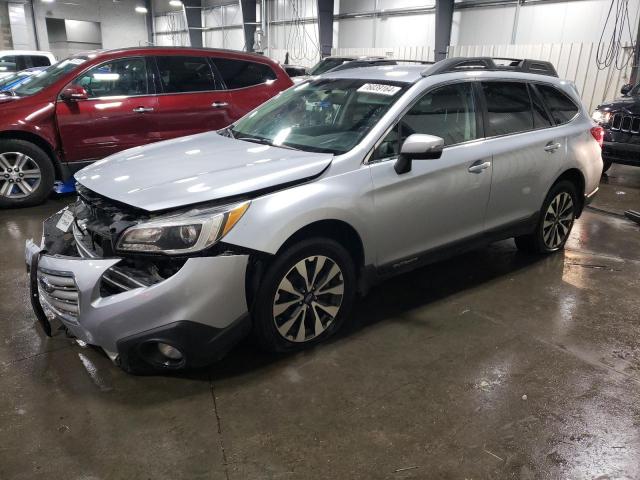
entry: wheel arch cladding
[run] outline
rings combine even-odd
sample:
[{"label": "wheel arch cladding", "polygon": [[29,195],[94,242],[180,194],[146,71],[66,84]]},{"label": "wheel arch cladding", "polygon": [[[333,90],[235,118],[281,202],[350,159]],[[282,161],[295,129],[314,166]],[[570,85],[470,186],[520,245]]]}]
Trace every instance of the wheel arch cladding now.
[{"label": "wheel arch cladding", "polygon": [[315,237],[322,237],[329,238],[338,242],[349,252],[357,268],[363,267],[364,261],[364,248],[362,240],[355,228],[343,220],[331,219],[326,220],[318,220],[301,228],[291,235],[278,250],[278,254],[287,248],[287,247],[304,239]]},{"label": "wheel arch cladding", "polygon": [[[364,265],[364,246],[361,237],[355,228],[344,220],[330,219],[316,221],[302,227],[288,237],[279,248],[275,255],[279,255],[289,247],[303,240],[316,237],[332,239],[344,247],[349,253],[354,262],[358,277]],[[247,304],[251,307],[255,298],[255,294],[261,278],[273,256],[264,254],[252,257],[247,268],[247,281],[246,285],[247,299]]]},{"label": "wheel arch cladding", "polygon": [[576,187],[578,198],[579,205],[576,214],[576,218],[578,218],[582,212],[584,205],[585,184],[585,180],[584,176],[581,171],[575,168],[571,168],[563,172],[556,180],[553,185],[565,180],[573,183]]},{"label": "wheel arch cladding", "polygon": [[56,179],[61,179],[63,175],[62,168],[52,145],[45,139],[35,134],[28,132],[16,130],[6,131],[0,132],[0,140],[19,140],[31,143],[42,149],[49,158],[54,168]]}]

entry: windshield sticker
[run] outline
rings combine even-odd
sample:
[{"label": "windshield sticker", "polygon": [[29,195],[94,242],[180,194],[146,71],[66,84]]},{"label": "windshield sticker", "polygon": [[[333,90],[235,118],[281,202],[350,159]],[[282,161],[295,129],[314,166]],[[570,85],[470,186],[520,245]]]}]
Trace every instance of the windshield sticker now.
[{"label": "windshield sticker", "polygon": [[370,93],[391,96],[395,95],[397,92],[401,90],[401,87],[383,84],[375,84],[367,83],[358,88],[357,92]]}]

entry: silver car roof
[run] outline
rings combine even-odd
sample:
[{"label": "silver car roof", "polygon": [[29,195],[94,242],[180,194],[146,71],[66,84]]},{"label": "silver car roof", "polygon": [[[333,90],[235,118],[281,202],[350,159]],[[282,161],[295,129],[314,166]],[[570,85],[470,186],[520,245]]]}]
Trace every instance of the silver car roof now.
[{"label": "silver car roof", "polygon": [[334,72],[328,72],[322,75],[322,78],[350,79],[386,81],[396,81],[410,84],[415,82],[422,78],[421,73],[425,69],[425,65],[384,65],[378,66],[366,67],[342,70]]},{"label": "silver car roof", "polygon": [[422,73],[430,67],[423,65],[385,65],[359,68],[325,73],[321,78],[350,79],[381,81],[394,81],[412,84],[424,78],[432,79],[438,83],[450,81],[462,78],[475,78],[516,79],[542,82],[565,87],[572,85],[572,82],[553,76],[519,72],[471,70],[436,74],[431,76],[424,77]]}]

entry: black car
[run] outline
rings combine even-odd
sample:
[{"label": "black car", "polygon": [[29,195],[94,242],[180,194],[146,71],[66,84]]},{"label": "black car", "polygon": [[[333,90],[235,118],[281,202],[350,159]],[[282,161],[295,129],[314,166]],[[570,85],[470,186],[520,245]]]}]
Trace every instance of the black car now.
[{"label": "black car", "polygon": [[605,129],[602,154],[605,172],[615,163],[640,166],[640,83],[635,86],[628,84],[621,88],[622,97],[611,102],[599,105],[593,114],[593,119]]}]

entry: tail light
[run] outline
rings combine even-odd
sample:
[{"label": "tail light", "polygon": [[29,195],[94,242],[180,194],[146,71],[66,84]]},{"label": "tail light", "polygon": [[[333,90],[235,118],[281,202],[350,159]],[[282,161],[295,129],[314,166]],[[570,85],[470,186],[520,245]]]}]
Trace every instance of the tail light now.
[{"label": "tail light", "polygon": [[590,131],[593,137],[598,143],[601,148],[603,146],[604,138],[604,128],[601,126],[595,126],[590,129]]}]

